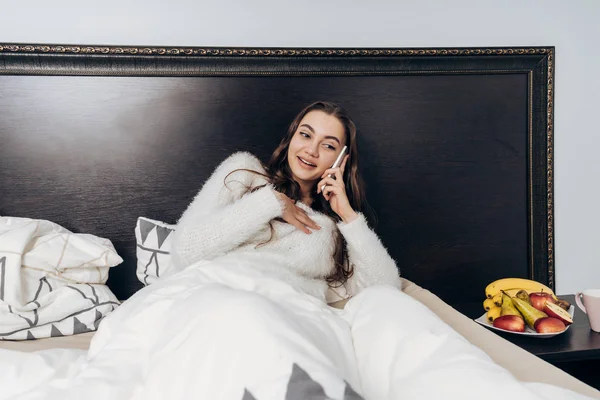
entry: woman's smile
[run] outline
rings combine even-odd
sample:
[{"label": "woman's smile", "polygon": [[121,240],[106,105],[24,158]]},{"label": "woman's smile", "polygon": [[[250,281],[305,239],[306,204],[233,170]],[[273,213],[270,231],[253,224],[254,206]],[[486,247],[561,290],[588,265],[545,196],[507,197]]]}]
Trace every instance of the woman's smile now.
[{"label": "woman's smile", "polygon": [[300,167],[308,170],[312,170],[316,168],[317,166],[317,165],[311,162],[310,162],[303,158],[299,156],[296,158],[298,158]]}]

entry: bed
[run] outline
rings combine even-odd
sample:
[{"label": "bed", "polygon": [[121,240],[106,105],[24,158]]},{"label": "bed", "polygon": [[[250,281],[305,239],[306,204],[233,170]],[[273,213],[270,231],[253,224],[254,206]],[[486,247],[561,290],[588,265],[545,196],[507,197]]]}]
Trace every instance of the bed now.
[{"label": "bed", "polygon": [[[363,170],[375,228],[402,272],[405,293],[422,303],[523,381],[547,382],[600,398],[599,392],[511,344],[458,313],[450,305],[482,300],[486,284],[503,276],[526,277],[554,286],[553,160],[554,48],[320,49],[184,48],[15,44],[0,44],[0,141],[0,215],[50,220],[73,232],[85,232],[109,239],[124,262],[111,269],[107,285],[119,300],[126,301],[144,286],[137,273],[137,247],[134,229],[140,216],[173,225],[202,183],[226,156],[236,151],[249,151],[266,160],[296,111],[317,98],[341,103],[357,121]],[[28,341],[0,341],[0,348],[33,351],[48,348],[87,349],[94,332]]]}]

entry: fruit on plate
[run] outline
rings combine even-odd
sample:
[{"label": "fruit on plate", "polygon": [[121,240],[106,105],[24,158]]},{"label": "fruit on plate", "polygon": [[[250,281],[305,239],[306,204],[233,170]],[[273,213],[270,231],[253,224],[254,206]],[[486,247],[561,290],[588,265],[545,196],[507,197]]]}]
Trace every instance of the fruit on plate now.
[{"label": "fruit on plate", "polygon": [[528,297],[528,292],[521,289],[510,289],[508,290],[503,290],[501,291],[496,295],[493,298],[496,305],[500,307],[502,304],[502,293],[504,293],[511,297],[515,296],[520,292],[526,293]]},{"label": "fruit on plate", "polygon": [[[483,303],[483,307],[485,311],[489,311],[493,307],[501,307],[502,303],[502,291],[500,291],[492,298],[486,298]],[[515,296],[519,292],[524,293],[527,297],[527,301],[529,301],[529,295],[526,290],[515,289],[511,289],[504,292],[510,296]]]},{"label": "fruit on plate", "polygon": [[521,289],[513,296],[518,298],[531,304],[530,296],[528,292],[526,290],[522,289]]},{"label": "fruit on plate", "polygon": [[486,316],[489,322],[492,323],[499,317],[501,316],[501,308],[499,307],[493,307],[487,312]]},{"label": "fruit on plate", "polygon": [[483,303],[483,308],[484,306],[485,311],[489,311],[493,308],[499,307],[494,303],[495,302],[491,299],[485,299]]},{"label": "fruit on plate", "polygon": [[[490,311],[494,307],[502,307],[502,291],[496,294],[493,298],[486,298],[483,302],[483,307],[486,312]],[[510,296],[514,296],[521,290],[517,289],[511,289],[504,292]],[[529,298],[527,292],[523,290],[522,292],[527,296],[527,301]]]},{"label": "fruit on plate", "polygon": [[556,303],[556,300],[552,296],[552,295],[546,292],[540,291],[542,292],[535,292],[529,293],[530,302],[532,306],[541,311],[543,311],[544,307],[547,302]]},{"label": "fruit on plate", "polygon": [[558,305],[547,301],[543,310],[549,317],[553,317],[558,319],[562,321],[565,325],[569,325],[573,323],[573,319],[569,313]]},{"label": "fruit on plate", "polygon": [[544,317],[538,319],[535,323],[534,328],[537,333],[555,333],[564,331],[566,328],[565,324],[559,319],[552,317]]},{"label": "fruit on plate", "polygon": [[513,297],[512,301],[515,306],[521,314],[527,324],[531,329],[535,329],[535,324],[538,319],[542,318],[547,317],[547,314],[535,308],[530,304],[518,298]]},{"label": "fruit on plate", "polygon": [[521,278],[502,278],[488,284],[485,290],[486,298],[493,298],[499,292],[503,290],[506,292],[514,289],[521,290],[525,290],[529,293],[536,292],[543,292],[548,293],[555,298],[554,292],[550,288],[543,284],[532,280]]},{"label": "fruit on plate", "polygon": [[512,315],[519,316],[517,317],[523,318],[521,314],[517,308],[516,308],[511,299],[511,297],[504,293],[502,293],[503,299],[503,300],[501,308],[501,316]]},{"label": "fruit on plate", "polygon": [[499,292],[494,296],[493,296],[491,300],[492,300],[495,305],[499,307],[502,305],[502,294],[503,293]]},{"label": "fruit on plate", "polygon": [[561,299],[559,298],[556,303],[558,305],[563,309],[567,311],[569,311],[571,305],[567,300]]},{"label": "fruit on plate", "polygon": [[525,324],[523,318],[519,316],[513,315],[505,315],[497,318],[493,321],[493,326],[497,328],[509,331],[520,332],[525,332]]}]

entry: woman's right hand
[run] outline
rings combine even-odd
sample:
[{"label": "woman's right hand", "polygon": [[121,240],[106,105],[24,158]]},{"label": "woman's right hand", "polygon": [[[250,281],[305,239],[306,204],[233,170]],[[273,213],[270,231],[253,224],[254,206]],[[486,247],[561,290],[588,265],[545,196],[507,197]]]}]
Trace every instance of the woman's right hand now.
[{"label": "woman's right hand", "polygon": [[288,223],[295,226],[307,234],[313,233],[307,228],[311,228],[319,230],[320,226],[315,223],[307,214],[304,210],[295,205],[295,201],[291,199],[283,193],[274,190],[276,196],[283,202],[284,206],[282,219]]}]

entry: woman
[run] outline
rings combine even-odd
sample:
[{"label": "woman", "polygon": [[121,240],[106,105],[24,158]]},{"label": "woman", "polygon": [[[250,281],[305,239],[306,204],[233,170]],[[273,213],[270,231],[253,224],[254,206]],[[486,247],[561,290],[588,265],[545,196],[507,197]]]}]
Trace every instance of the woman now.
[{"label": "woman", "polygon": [[[224,161],[216,170],[181,217],[173,241],[174,268],[179,270],[201,260],[212,260],[234,253],[247,255],[249,267],[266,269],[297,288],[328,302],[334,302],[354,295],[370,285],[386,284],[401,288],[397,267],[376,235],[369,227],[361,211],[365,198],[358,170],[358,154],[355,125],[344,109],[330,102],[316,102],[303,109],[296,117],[266,166],[250,153],[236,153]],[[350,149],[339,168],[330,168],[345,145]],[[270,260],[267,266],[262,262],[265,258]]]}]

